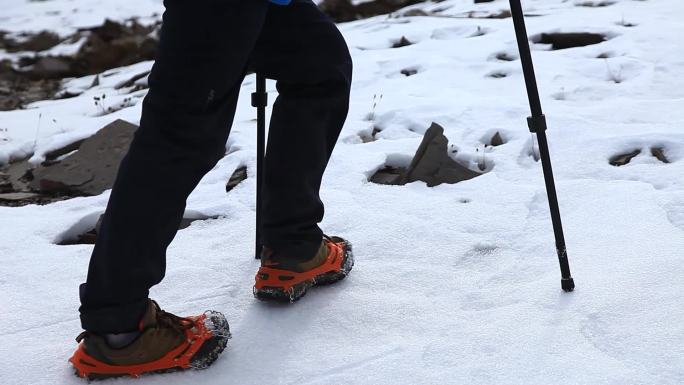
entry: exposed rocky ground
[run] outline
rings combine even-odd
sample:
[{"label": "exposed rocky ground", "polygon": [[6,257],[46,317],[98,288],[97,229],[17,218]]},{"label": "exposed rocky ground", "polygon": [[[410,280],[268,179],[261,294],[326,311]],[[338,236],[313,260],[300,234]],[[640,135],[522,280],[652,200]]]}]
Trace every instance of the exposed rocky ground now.
[{"label": "exposed rocky ground", "polygon": [[[71,97],[70,93],[60,92],[61,79],[101,73],[107,70],[153,59],[157,41],[157,29],[159,24],[143,26],[134,19],[122,23],[107,20],[100,26],[81,29],[69,36],[59,36],[49,30],[37,33],[11,34],[0,30],[0,49],[12,54],[14,60],[6,59],[0,62],[0,111],[21,108],[32,102],[47,99]],[[74,52],[66,54],[53,49],[60,45],[74,47]]]},{"label": "exposed rocky ground", "polygon": [[[138,126],[122,120],[116,120],[102,128],[89,138],[78,140],[46,153],[44,162],[36,166],[25,160],[11,163],[0,168],[0,206],[20,206],[28,204],[44,204],[74,197],[99,195],[113,185],[120,162],[128,149]],[[241,167],[236,170],[226,184],[226,193],[230,191],[247,178],[247,168]]]},{"label": "exposed rocky ground", "polygon": [[[79,29],[66,37],[50,31],[31,33],[10,33],[0,30],[0,49],[13,56],[0,62],[0,111],[24,108],[34,101],[75,97],[81,93],[63,87],[64,79],[96,75],[89,87],[100,85],[100,75],[109,70],[153,59],[158,36],[159,22],[143,26],[135,18],[122,22],[107,20],[99,26]],[[15,160],[12,164],[0,165],[0,205],[17,206],[36,203],[43,204],[78,196],[96,195],[111,187],[118,165],[130,142],[135,126],[123,121],[115,121],[99,130],[92,138],[77,140],[47,153],[43,162],[37,166],[24,159]],[[434,162],[434,150],[417,165],[412,165],[409,170],[387,167],[371,178],[373,182],[399,184],[420,180],[432,185],[461,181],[479,175],[453,161],[449,162],[445,143],[439,147],[441,161],[434,165],[429,178],[423,170],[425,162]],[[337,21],[349,21],[393,12],[422,1],[418,0],[376,0],[355,4],[348,0],[325,0],[318,5]],[[150,71],[143,71],[116,85],[115,89],[125,89],[132,93],[146,88],[146,77]],[[117,105],[107,105],[104,94],[93,99],[102,116],[131,105],[130,97]],[[227,192],[247,177],[246,167],[235,172],[226,185]],[[403,36],[392,45],[399,48],[413,44]],[[428,14],[421,10],[407,11],[403,16],[423,16]],[[418,69],[402,69],[402,75],[411,76],[417,73]],[[430,130],[421,148],[427,146],[430,140],[435,140]],[[70,46],[72,53],[54,49],[60,46]],[[461,168],[457,177],[451,168]],[[467,17],[482,17],[470,12]],[[502,17],[490,13],[484,17]],[[373,130],[370,141],[379,132]]]},{"label": "exposed rocky ground", "polygon": [[0,193],[0,205],[9,205],[14,206],[35,203],[44,203],[65,199],[69,197],[97,195],[112,187],[121,160],[127,151],[137,126],[119,119],[104,127],[91,137],[74,142],[46,154],[46,160],[36,167],[26,161],[16,162],[4,168],[5,172],[0,175],[0,187],[4,193]]}]

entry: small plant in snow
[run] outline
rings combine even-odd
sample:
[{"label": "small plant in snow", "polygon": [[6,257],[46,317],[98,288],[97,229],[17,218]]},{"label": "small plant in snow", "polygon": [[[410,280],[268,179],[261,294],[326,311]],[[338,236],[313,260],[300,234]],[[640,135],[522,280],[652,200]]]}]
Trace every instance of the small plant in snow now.
[{"label": "small plant in snow", "polygon": [[375,112],[378,105],[382,99],[383,94],[373,94],[373,105],[370,112],[366,116],[365,120],[371,122],[370,128],[367,130],[363,130],[359,135],[362,139],[364,143],[370,142],[375,140],[376,134],[382,131],[381,128],[377,127],[374,122],[376,117]]},{"label": "small plant in snow", "polygon": [[94,103],[96,107],[100,111],[101,115],[105,115],[106,113],[106,108],[105,104],[106,94],[104,94],[100,97],[101,96],[94,96]]},{"label": "small plant in snow", "polygon": [[367,115],[366,120],[370,121],[374,121],[375,119],[375,113],[377,106],[382,99],[383,98],[383,94],[378,95],[374,93],[373,98],[373,105],[370,113]]},{"label": "small plant in snow", "polygon": [[97,115],[100,116],[106,115],[120,110],[126,108],[133,106],[136,104],[133,100],[132,96],[125,97],[120,103],[107,107],[104,102],[106,96],[102,94],[102,97],[94,97],[95,104],[99,111]]},{"label": "small plant in snow", "polygon": [[40,128],[42,117],[42,113],[39,113],[36,131],[33,146],[33,150],[34,154],[37,147],[37,143],[39,135]]},{"label": "small plant in snow", "polygon": [[[483,144],[483,148],[481,152],[482,156],[481,157],[477,157],[477,166],[480,171],[485,171],[486,169],[486,155],[485,155],[487,147],[487,144]],[[480,146],[476,147],[476,152],[480,153],[480,149],[479,147]]]},{"label": "small plant in snow", "polygon": [[111,111],[109,112],[114,112],[114,111],[126,108],[131,107],[135,105],[135,102],[133,102],[132,97],[128,96],[130,97],[125,97],[119,105],[116,107],[119,107],[115,110],[112,108],[110,108]]},{"label": "small plant in snow", "polygon": [[476,32],[471,35],[471,37],[477,37],[485,35],[487,32],[485,29],[480,26],[477,26],[477,28]]},{"label": "small plant in snow", "polygon": [[633,27],[637,26],[637,24],[626,21],[624,16],[624,14],[622,18],[619,22],[615,23],[620,26],[627,27]]}]

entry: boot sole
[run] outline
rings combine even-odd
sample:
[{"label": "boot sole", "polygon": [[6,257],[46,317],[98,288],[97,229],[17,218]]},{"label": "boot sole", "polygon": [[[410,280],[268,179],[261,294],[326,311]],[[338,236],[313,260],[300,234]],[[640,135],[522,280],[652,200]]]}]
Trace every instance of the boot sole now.
[{"label": "boot sole", "polygon": [[304,281],[294,285],[289,292],[281,288],[275,287],[264,287],[260,289],[254,289],[254,294],[257,299],[265,301],[287,302],[292,303],[297,301],[306,295],[307,291],[312,287],[329,285],[341,281],[347,276],[354,266],[354,258],[352,248],[352,244],[348,241],[344,241],[344,255],[340,271],[325,273],[317,276],[313,279]]}]

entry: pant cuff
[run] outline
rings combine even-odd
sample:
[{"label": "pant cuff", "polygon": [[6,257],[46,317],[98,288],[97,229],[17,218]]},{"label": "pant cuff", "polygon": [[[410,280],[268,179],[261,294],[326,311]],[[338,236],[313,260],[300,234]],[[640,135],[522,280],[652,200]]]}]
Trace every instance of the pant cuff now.
[{"label": "pant cuff", "polygon": [[94,307],[81,305],[79,310],[82,327],[85,330],[95,333],[123,333],[138,330],[138,325],[148,307],[149,300],[146,298],[134,302],[122,304],[118,304],[114,306]]}]

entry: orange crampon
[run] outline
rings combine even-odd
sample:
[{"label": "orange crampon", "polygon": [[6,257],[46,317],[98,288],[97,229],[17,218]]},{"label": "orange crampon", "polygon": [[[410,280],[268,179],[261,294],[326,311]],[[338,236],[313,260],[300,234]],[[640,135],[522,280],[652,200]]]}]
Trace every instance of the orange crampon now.
[{"label": "orange crampon", "polygon": [[258,299],[270,299],[293,302],[304,296],[309,288],[314,286],[330,284],[344,279],[352,269],[354,262],[351,243],[339,237],[325,237],[324,243],[327,247],[327,256],[321,265],[305,271],[299,272],[279,267],[277,263],[272,264],[267,261],[262,260],[262,265],[256,275],[255,279],[254,294]]},{"label": "orange crampon", "polygon": [[211,365],[225,348],[230,337],[230,333],[227,321],[221,313],[213,311],[208,311],[199,316],[182,318],[190,323],[184,328],[181,343],[169,350],[161,357],[150,361],[125,364],[118,364],[93,357],[93,352],[88,353],[87,342],[82,340],[88,337],[87,332],[78,337],[79,346],[69,361],[73,366],[77,376],[89,379],[100,379],[125,376],[139,377],[144,374],[165,372],[189,369],[204,369]]}]

